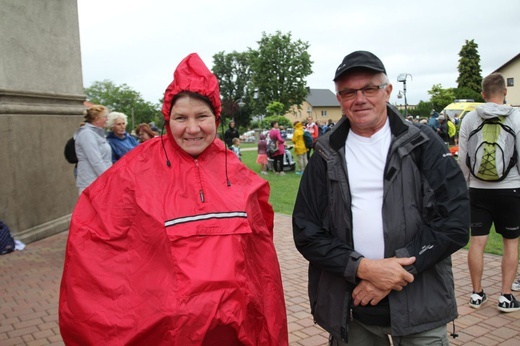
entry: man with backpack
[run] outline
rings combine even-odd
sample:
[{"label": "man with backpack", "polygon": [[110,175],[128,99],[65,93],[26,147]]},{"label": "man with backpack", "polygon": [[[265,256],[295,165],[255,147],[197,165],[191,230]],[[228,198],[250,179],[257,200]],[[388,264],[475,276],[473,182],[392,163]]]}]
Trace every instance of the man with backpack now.
[{"label": "man with backpack", "polygon": [[501,294],[498,298],[498,309],[503,312],[511,312],[520,310],[520,302],[515,299],[511,293],[511,287],[517,273],[518,259],[518,238],[520,234],[520,177],[518,159],[520,145],[516,139],[520,131],[520,112],[504,103],[507,90],[503,76],[498,73],[493,73],[482,80],[482,95],[487,103],[478,107],[466,115],[461,123],[459,138],[459,158],[461,167],[469,184],[469,191],[471,210],[471,237],[468,255],[468,263],[473,290],[468,303],[473,308],[479,308],[488,300],[482,285],[483,266],[483,255],[492,223],[496,232],[502,235],[504,247],[501,272],[502,276]]}]

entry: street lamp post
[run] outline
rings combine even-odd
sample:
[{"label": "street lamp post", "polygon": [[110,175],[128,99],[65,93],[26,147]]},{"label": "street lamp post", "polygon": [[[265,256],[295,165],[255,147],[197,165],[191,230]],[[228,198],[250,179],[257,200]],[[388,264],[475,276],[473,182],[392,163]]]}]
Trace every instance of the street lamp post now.
[{"label": "street lamp post", "polygon": [[407,106],[406,87],[406,81],[408,76],[410,76],[413,81],[412,75],[407,73],[402,73],[398,75],[397,80],[398,82],[402,82],[403,84],[403,93],[399,92],[397,97],[400,98],[402,98],[404,94],[405,109],[405,113],[404,115],[405,117],[408,115],[407,110]]},{"label": "street lamp post", "polygon": [[[253,98],[255,101],[256,102],[260,102],[260,93],[258,88],[255,88],[254,91]],[[263,129],[263,113],[260,113],[260,125],[259,123],[260,131],[264,130]],[[258,106],[257,109],[259,108]]]},{"label": "street lamp post", "polygon": [[[400,99],[404,98],[403,97],[403,93],[400,89],[398,92],[397,98]],[[407,105],[406,96],[404,96],[405,100],[405,114],[407,111]],[[406,118],[406,115],[405,116]]]},{"label": "street lamp post", "polygon": [[[242,99],[241,97],[238,101],[238,102],[236,101],[234,102],[237,102],[238,108],[239,109],[243,108],[245,105],[245,104]],[[233,112],[232,120],[234,121],[234,116],[235,112]]]}]

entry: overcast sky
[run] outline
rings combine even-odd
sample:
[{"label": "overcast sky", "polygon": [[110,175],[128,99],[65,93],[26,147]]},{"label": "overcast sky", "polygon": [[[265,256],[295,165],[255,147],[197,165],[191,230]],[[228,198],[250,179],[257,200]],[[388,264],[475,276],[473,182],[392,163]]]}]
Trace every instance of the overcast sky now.
[{"label": "overcast sky", "polygon": [[397,98],[398,90],[402,90],[403,84],[396,81],[399,73],[408,73],[407,87],[408,105],[429,100],[428,90],[435,84],[441,84],[445,88],[457,86],[459,53],[466,40],[474,39],[477,44],[483,76],[491,73],[520,52],[520,0],[436,0],[432,1],[378,0],[367,1],[337,0],[264,0],[260,1],[234,0],[211,1],[207,0],[78,0],[78,4],[84,86],[88,87],[95,81],[108,79],[117,84],[125,83],[142,94],[145,100],[157,103],[172,78],[174,69],[188,53],[197,52],[211,70],[214,54],[219,52],[246,51],[250,48],[257,49],[263,32],[270,34],[291,32],[293,40],[301,40],[310,44],[309,52],[311,56],[313,72],[306,81],[310,88],[335,90],[332,80],[335,70],[345,55],[356,50],[370,50],[383,61],[394,88],[390,103],[405,104]]}]

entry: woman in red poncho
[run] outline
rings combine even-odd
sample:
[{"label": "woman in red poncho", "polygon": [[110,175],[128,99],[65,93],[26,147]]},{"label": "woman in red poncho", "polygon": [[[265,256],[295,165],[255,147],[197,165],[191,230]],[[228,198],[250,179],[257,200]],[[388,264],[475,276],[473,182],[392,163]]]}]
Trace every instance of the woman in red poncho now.
[{"label": "woman in red poncho", "polygon": [[62,337],[67,345],[288,345],[287,325],[280,270],[273,242],[273,209],[268,203],[269,185],[239,161],[216,136],[221,110],[218,81],[196,54],[191,54],[182,61],[174,73],[174,79],[165,92],[163,110],[168,136],[147,141],[128,153],[83,192],[73,213],[68,241],[60,295],[59,320]]}]

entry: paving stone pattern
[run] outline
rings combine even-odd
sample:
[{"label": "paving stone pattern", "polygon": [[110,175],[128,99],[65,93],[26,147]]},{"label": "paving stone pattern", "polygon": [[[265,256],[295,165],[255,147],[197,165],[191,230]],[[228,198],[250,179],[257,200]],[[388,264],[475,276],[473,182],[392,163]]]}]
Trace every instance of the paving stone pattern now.
[{"label": "paving stone pattern", "polygon": [[[0,346],[21,345],[63,345],[57,322],[57,305],[67,231],[28,245],[25,250],[0,256]],[[500,290],[500,266],[501,256],[485,255],[485,267],[483,284],[488,296],[488,302],[479,310],[471,309],[467,304],[471,287],[467,264],[467,251],[461,250],[452,256],[453,261],[459,316],[455,323],[459,338],[450,340],[451,345],[520,345],[520,312],[505,314],[497,310],[496,305]],[[307,295],[307,263],[295,248],[292,239],[291,216],[275,214],[275,242],[281,266],[286,302],[290,345],[307,346],[327,345],[328,335],[323,329],[313,323],[309,310]],[[447,330],[453,329],[450,322]]]}]

